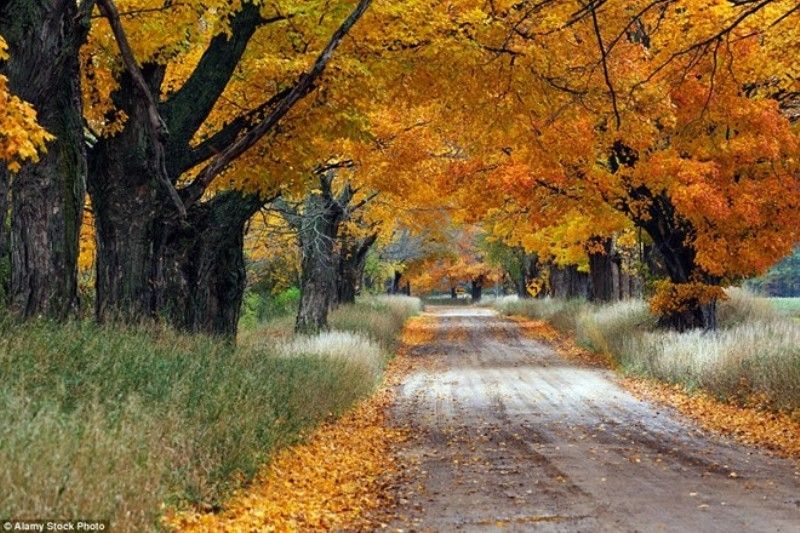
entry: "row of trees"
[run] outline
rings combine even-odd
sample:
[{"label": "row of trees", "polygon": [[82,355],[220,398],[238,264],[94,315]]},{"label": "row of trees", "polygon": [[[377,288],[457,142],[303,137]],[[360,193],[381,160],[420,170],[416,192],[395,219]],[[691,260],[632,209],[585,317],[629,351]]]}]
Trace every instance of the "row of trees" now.
[{"label": "row of trees", "polygon": [[419,240],[447,243],[395,255],[395,291],[403,278],[420,288],[445,280],[468,280],[476,290],[500,275],[490,249],[475,236],[503,245],[519,293],[585,294],[603,301],[642,291],[629,265],[648,266],[654,311],[672,328],[712,327],[721,287],[762,272],[792,249],[800,237],[797,117],[799,12],[795,1],[729,2],[712,9],[695,0],[480,2],[470,0],[371,4],[370,0],[253,2],[122,0],[57,1],[9,0],[0,5],[0,98],[9,104],[0,112],[1,206],[10,216],[10,236],[0,235],[1,252],[10,259],[9,307],[20,316],[67,317],[79,305],[77,287],[78,246],[84,209],[90,209],[95,229],[95,315],[99,321],[161,318],[185,330],[234,335],[245,282],[244,234],[253,215],[271,208],[295,231],[302,255],[300,331],[325,328],[328,308],[354,297],[370,246]]}]

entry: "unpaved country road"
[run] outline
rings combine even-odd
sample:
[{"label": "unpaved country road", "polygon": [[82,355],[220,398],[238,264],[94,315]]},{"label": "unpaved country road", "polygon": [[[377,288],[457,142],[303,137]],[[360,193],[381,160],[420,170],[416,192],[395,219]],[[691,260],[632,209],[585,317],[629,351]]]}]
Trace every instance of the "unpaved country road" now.
[{"label": "unpaved country road", "polygon": [[401,508],[392,529],[439,531],[482,531],[498,529],[505,531],[800,531],[800,477],[795,464],[708,434],[669,409],[639,401],[619,386],[610,372],[578,366],[562,359],[547,344],[522,337],[517,324],[483,308],[434,308],[435,340],[412,351],[411,356],[421,358],[421,366],[402,383],[391,417],[396,423],[412,426],[414,436],[403,453],[412,466],[403,482]]}]

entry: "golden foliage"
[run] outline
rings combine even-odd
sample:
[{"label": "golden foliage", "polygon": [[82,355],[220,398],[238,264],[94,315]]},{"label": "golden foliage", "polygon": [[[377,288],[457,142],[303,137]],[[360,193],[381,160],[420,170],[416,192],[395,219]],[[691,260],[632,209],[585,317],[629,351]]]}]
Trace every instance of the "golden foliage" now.
[{"label": "golden foliage", "polygon": [[[8,79],[0,74],[0,162],[4,162],[10,171],[18,172],[23,161],[37,162],[39,158],[39,153],[45,150],[45,143],[54,137],[37,124],[36,112],[31,105],[10,93],[8,86]],[[8,60],[7,43],[0,35],[0,62]]]},{"label": "golden foliage", "polygon": [[398,468],[389,451],[392,444],[404,438],[403,430],[388,428],[385,423],[385,409],[392,397],[389,388],[384,389],[336,421],[326,424],[311,435],[307,442],[280,452],[250,486],[234,495],[220,514],[189,512],[165,517],[165,524],[180,531],[295,531],[328,530],[346,527],[367,527],[367,513],[390,504],[391,494],[387,494],[387,479]]},{"label": "golden foliage", "polygon": [[420,315],[422,316],[413,317],[408,320],[404,329],[401,335],[401,340],[404,352],[410,347],[431,343],[435,339],[437,327],[436,319],[431,315]]},{"label": "golden foliage", "polygon": [[659,280],[655,285],[655,292],[650,301],[650,307],[654,313],[661,316],[675,314],[681,314],[699,306],[704,306],[718,300],[723,300],[727,298],[724,288],[714,285],[710,285],[698,282],[693,282],[676,284],[666,280]]}]

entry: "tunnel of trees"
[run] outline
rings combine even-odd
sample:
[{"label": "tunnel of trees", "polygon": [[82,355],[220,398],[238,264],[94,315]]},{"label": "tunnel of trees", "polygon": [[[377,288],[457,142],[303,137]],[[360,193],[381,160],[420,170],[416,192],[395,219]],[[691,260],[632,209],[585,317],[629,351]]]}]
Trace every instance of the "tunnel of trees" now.
[{"label": "tunnel of trees", "polygon": [[[274,4],[82,0],[78,2],[7,1],[0,5],[0,204],[4,220],[0,234],[4,303],[17,317],[65,319],[91,314],[100,322],[162,321],[183,330],[235,338],[252,258],[246,251],[260,217],[277,216],[289,238],[265,244],[293,261],[301,296],[295,329],[309,333],[328,328],[327,312],[367,290],[396,294],[437,291],[455,299],[463,287],[477,303],[491,286],[524,297],[582,298],[600,302],[647,296],[661,326],[674,329],[713,328],[723,288],[763,274],[794,249],[800,237],[800,152],[797,72],[798,9],[791,1],[732,2],[708,11],[693,3],[525,2],[410,2],[402,9],[368,0]],[[797,295],[795,254],[751,284],[771,293]]]}]

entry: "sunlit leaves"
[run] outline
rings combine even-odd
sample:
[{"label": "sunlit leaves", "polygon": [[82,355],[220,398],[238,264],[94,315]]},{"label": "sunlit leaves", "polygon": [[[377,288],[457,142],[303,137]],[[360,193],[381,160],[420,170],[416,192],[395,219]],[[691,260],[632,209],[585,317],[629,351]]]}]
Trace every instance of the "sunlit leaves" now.
[{"label": "sunlit leaves", "polygon": [[[37,162],[40,154],[44,150],[46,142],[54,138],[37,123],[35,110],[30,105],[11,93],[8,87],[8,79],[0,74],[0,162],[4,163],[13,172],[17,172],[24,161]],[[0,35],[0,62],[8,60],[7,44]]]}]

